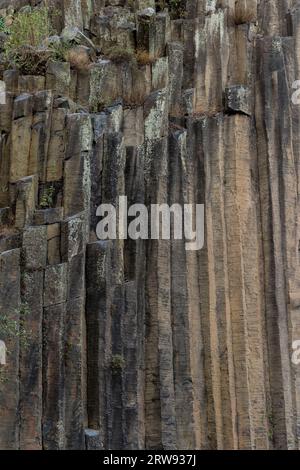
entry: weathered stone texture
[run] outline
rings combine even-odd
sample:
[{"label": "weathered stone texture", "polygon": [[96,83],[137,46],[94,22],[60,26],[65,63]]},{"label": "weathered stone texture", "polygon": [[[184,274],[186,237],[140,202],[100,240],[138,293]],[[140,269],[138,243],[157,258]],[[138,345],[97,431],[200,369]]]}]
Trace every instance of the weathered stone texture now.
[{"label": "weathered stone texture", "polygon": [[[67,62],[49,61],[43,76],[23,76],[18,70],[5,70],[2,78],[6,86],[6,103],[0,105],[0,339],[8,347],[7,364],[0,364],[0,449],[300,449],[300,367],[291,362],[293,341],[300,339],[299,191],[300,175],[300,108],[292,99],[296,80],[300,80],[300,2],[292,0],[186,0],[184,15],[159,10],[154,0],[120,1],[55,0],[52,4],[63,12],[55,21],[60,35],[76,40],[75,53],[85,55],[84,66],[78,68],[71,53]],[[98,206],[102,203],[119,204],[119,196],[128,196],[128,204],[205,204],[205,243],[200,251],[186,251],[185,240],[97,240]],[[0,1],[1,16],[11,6],[18,10],[30,1]],[[113,45],[120,57],[105,52]]]}]

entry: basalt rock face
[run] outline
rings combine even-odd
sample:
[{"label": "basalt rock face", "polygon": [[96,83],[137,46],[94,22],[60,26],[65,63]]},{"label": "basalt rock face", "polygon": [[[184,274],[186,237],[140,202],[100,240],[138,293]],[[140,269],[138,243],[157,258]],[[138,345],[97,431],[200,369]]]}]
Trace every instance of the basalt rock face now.
[{"label": "basalt rock face", "polygon": [[[45,75],[25,76],[16,70],[3,70],[7,98],[0,108],[0,313],[15,334],[8,334],[4,327],[0,338],[7,346],[6,365],[0,365],[0,449],[300,449],[300,367],[292,364],[292,341],[300,339],[299,205],[300,152],[300,107],[292,102],[293,83],[300,78],[300,2],[295,0],[187,0],[183,17],[175,19],[173,12],[155,10],[155,0],[115,1],[62,0],[54,4],[62,13],[57,20],[57,28],[77,27],[81,35],[80,52],[86,56],[89,66],[79,67],[70,62],[49,61]],[[185,240],[97,240],[97,208],[102,202],[117,205],[121,195],[127,195],[129,204],[205,204],[205,245],[200,251],[185,251]],[[111,60],[101,53],[110,42],[147,53],[143,65],[133,60]],[[17,9],[30,2],[0,2],[2,10],[12,6]]]}]

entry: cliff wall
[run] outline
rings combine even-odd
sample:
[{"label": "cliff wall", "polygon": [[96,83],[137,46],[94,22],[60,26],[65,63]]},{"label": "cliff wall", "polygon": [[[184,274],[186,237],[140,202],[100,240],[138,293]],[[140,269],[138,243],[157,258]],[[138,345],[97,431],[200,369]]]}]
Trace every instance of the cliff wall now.
[{"label": "cliff wall", "polygon": [[[76,35],[75,53],[66,61],[50,59],[43,70],[32,76],[14,68],[5,68],[5,60],[0,61],[1,74],[6,87],[6,102],[0,106],[0,331],[7,348],[6,366],[0,364],[0,449],[284,449],[300,448],[300,367],[292,364],[292,341],[300,339],[299,207],[300,147],[300,107],[292,103],[293,83],[300,78],[300,2],[291,0],[188,0],[182,8],[160,9],[153,0],[64,0],[45,3],[51,8],[57,34]],[[119,195],[127,195],[129,203],[205,204],[205,247],[199,251],[185,251],[185,240],[130,240],[98,241],[96,208],[102,203],[118,204]],[[29,3],[25,1],[0,1],[3,18]]]}]

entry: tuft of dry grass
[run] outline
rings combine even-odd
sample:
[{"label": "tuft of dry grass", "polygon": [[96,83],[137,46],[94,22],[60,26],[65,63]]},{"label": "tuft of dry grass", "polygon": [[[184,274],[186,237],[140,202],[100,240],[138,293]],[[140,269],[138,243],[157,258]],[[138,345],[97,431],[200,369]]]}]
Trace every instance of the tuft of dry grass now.
[{"label": "tuft of dry grass", "polygon": [[127,48],[118,44],[112,44],[105,49],[104,52],[105,57],[116,63],[121,63],[125,62],[132,63],[136,63],[136,59],[135,54],[133,50],[127,47]]},{"label": "tuft of dry grass", "polygon": [[235,25],[245,24],[253,22],[257,21],[256,20],[257,13],[255,8],[254,8],[252,4],[248,5],[245,3],[241,3],[243,4],[237,5],[236,4],[235,9],[232,15],[232,20]]},{"label": "tuft of dry grass", "polygon": [[15,56],[12,62],[15,66],[16,65],[21,72],[26,75],[42,75],[45,73],[48,60],[53,55],[52,51],[46,48],[35,48],[31,46],[24,45],[24,46],[18,48],[18,51]]},{"label": "tuft of dry grass", "polygon": [[71,68],[72,67],[79,70],[88,70],[91,64],[91,61],[88,48],[84,46],[77,46],[73,48],[72,48],[67,51],[65,56],[67,61],[71,64]]},{"label": "tuft of dry grass", "polygon": [[136,54],[136,59],[138,64],[141,65],[150,65],[154,63],[155,61],[155,57],[152,56],[147,50],[143,49],[137,49]]}]

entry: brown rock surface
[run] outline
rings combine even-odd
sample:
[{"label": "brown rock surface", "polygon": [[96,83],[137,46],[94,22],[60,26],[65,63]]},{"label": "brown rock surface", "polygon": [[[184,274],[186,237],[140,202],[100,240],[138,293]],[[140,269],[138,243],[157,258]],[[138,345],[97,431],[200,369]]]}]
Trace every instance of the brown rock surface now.
[{"label": "brown rock surface", "polygon": [[[0,449],[300,449],[300,366],[292,363],[292,342],[300,339],[299,191],[300,179],[300,106],[292,97],[296,91],[294,82],[300,79],[300,1],[237,0],[186,0],[186,11],[155,11],[155,0],[117,1],[65,0],[54,4],[62,11],[57,28],[79,28],[87,43],[72,44],[70,61],[49,60],[44,76],[23,76],[20,71],[9,69],[1,77],[6,86],[6,102],[0,106],[0,336],[9,350],[6,365],[0,365]],[[205,204],[205,245],[200,251],[185,251],[185,240],[96,240],[97,208],[101,203],[117,204],[119,196],[126,195],[130,204]],[[5,0],[0,2],[2,15],[33,2]],[[76,64],[75,51],[82,53],[83,61]],[[114,54],[106,52],[108,44],[114,48]]]}]

